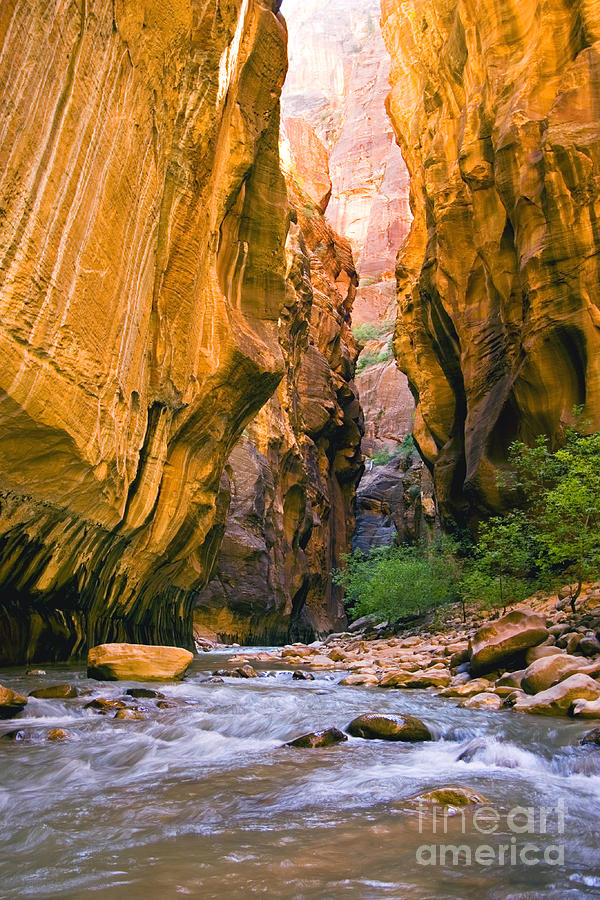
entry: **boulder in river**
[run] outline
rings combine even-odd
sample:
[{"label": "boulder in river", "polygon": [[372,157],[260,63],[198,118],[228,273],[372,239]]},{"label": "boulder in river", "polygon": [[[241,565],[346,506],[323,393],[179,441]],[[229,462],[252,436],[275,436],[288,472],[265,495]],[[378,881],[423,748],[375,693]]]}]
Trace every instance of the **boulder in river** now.
[{"label": "boulder in river", "polygon": [[536,694],[549,688],[578,672],[590,675],[600,671],[600,663],[589,665],[582,658],[565,654],[540,658],[532,663],[525,671],[521,680],[521,686],[527,694]]},{"label": "boulder in river", "polygon": [[376,675],[367,673],[354,673],[348,675],[338,683],[342,686],[371,685],[371,686],[376,685],[380,682]]},{"label": "boulder in river", "polygon": [[578,699],[574,701],[571,712],[573,716],[580,718],[600,718],[600,699],[595,700],[583,699]]},{"label": "boulder in river", "polygon": [[0,719],[12,718],[20,713],[28,702],[28,698],[10,689],[0,685]]},{"label": "boulder in river", "polygon": [[600,727],[593,729],[585,734],[581,740],[579,744],[586,745],[595,745],[600,746]]},{"label": "boulder in river", "polygon": [[160,692],[153,689],[143,688],[132,688],[125,691],[126,695],[135,699],[163,699],[165,695]]},{"label": "boulder in river", "polygon": [[497,710],[501,708],[502,704],[502,700],[497,694],[489,692],[482,692],[466,698],[459,704],[463,708],[481,710]]},{"label": "boulder in river", "polygon": [[313,681],[315,678],[314,674],[309,672],[299,670],[294,672],[292,678],[295,680]]},{"label": "boulder in river", "polygon": [[178,680],[182,678],[193,659],[193,654],[189,651],[179,647],[118,643],[97,645],[88,652],[88,676],[100,680],[162,681],[167,680]]},{"label": "boulder in river", "polygon": [[31,669],[27,669],[25,674],[29,676],[46,676],[46,673],[47,674],[45,670],[41,669],[29,668]]},{"label": "boulder in river", "polygon": [[329,728],[324,730],[308,733],[297,738],[287,743],[287,746],[298,748],[326,748],[349,740],[343,732],[336,728]]},{"label": "boulder in river", "polygon": [[576,700],[597,700],[600,696],[600,684],[589,676],[585,674],[578,673],[570,676],[563,681],[531,697],[524,695],[518,698],[513,706],[514,710],[543,715],[566,715]]},{"label": "boulder in river", "polygon": [[147,718],[143,711],[139,709],[129,708],[123,708],[118,710],[115,716],[115,719],[124,720],[143,720]]},{"label": "boulder in river", "polygon": [[489,803],[488,799],[470,788],[455,786],[446,786],[448,787],[437,788],[419,795],[411,799],[417,802],[446,807],[462,807]]},{"label": "boulder in river", "polygon": [[28,696],[39,699],[73,699],[79,696],[79,691],[75,686],[67,684],[60,684],[34,690]]},{"label": "boulder in river", "polygon": [[391,715],[384,715],[368,713],[356,717],[348,726],[347,731],[351,736],[369,739],[376,739],[400,742],[416,742],[429,741],[433,739],[431,733],[427,727],[421,720],[414,716],[401,714]]},{"label": "boulder in river", "polygon": [[471,639],[471,669],[476,674],[492,670],[518,654],[543,642],[548,636],[545,618],[529,610],[515,610],[494,621],[486,624],[479,629]]},{"label": "boulder in river", "polygon": [[103,713],[107,713],[113,710],[117,710],[125,708],[127,704],[123,701],[118,699],[96,698],[85,705],[84,709],[91,709]]},{"label": "boulder in river", "polygon": [[71,739],[72,735],[67,731],[60,728],[56,728],[49,731],[46,736],[46,740],[53,742],[62,742]]}]

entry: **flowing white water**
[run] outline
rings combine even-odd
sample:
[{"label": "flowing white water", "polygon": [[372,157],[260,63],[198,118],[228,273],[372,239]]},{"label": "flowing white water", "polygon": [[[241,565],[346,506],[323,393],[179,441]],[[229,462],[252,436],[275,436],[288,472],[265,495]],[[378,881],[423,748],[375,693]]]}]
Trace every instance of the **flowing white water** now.
[{"label": "flowing white water", "polygon": [[[146,721],[117,721],[83,708],[93,696],[120,698],[131,685],[88,681],[80,668],[50,667],[46,678],[23,675],[18,669],[0,673],[0,683],[25,691],[53,683],[75,683],[94,692],[76,700],[30,700],[25,715],[0,723],[0,734],[22,728],[27,741],[0,740],[0,813],[2,824],[0,898],[91,897],[151,900],[182,895],[206,898],[244,898],[252,893],[277,898],[501,898],[600,897],[600,749],[578,747],[579,737],[593,725],[541,717],[465,710],[428,693],[337,686],[341,674],[319,674],[314,682],[293,681],[289,672],[271,672],[260,679],[205,683],[206,672],[223,666],[223,655],[204,655],[185,682],[157,687],[178,706],[159,710],[152,699],[134,701],[150,710]],[[369,711],[410,713],[424,719],[438,739],[431,743],[408,745],[355,739],[325,750],[296,750],[281,744],[310,730],[331,726],[342,728],[357,714]],[[473,810],[446,819],[447,834],[433,831],[432,813],[420,811],[410,799],[421,791],[448,785],[470,786],[486,796],[499,821],[493,835],[483,833],[473,824]],[[444,844],[467,845],[473,854],[483,844],[491,846],[496,858],[490,863],[424,865],[421,847]],[[528,842],[538,845],[540,858],[548,846],[564,847],[564,864],[500,860],[496,850],[502,843],[520,849]],[[531,807],[536,818],[533,834],[515,832],[506,817],[515,806]],[[538,815],[541,806],[555,809],[564,803],[564,828],[557,813],[549,815],[542,835]],[[45,738],[50,728],[64,728],[73,738],[65,743],[50,743]]]}]

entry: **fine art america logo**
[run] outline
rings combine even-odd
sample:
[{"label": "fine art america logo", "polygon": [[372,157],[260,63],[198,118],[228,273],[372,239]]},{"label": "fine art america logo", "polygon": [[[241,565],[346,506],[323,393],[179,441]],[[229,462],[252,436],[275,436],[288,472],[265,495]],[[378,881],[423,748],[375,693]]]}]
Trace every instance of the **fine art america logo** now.
[{"label": "fine art america logo", "polygon": [[[559,866],[564,864],[564,843],[556,841],[556,835],[564,835],[567,807],[561,798],[555,807],[516,806],[502,813],[490,806],[479,807],[473,812],[449,806],[432,806],[419,803],[419,833],[436,836],[434,843],[421,843],[416,852],[416,862],[423,866],[513,866],[522,865],[531,867],[540,865]],[[446,843],[449,830],[455,841],[457,833],[470,836],[470,843]],[[483,837],[495,836],[494,845],[483,841]],[[477,835],[482,835],[482,843],[473,842]]]}]

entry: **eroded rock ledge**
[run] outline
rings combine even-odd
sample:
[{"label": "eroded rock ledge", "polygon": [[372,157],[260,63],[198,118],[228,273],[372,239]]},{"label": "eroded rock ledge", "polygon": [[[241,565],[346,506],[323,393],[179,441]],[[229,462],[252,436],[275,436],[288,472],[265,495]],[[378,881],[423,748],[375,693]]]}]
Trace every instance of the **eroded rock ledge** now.
[{"label": "eroded rock ledge", "polygon": [[353,377],[358,348],[350,331],[350,317],[358,280],[349,243],[330,228],[316,203],[289,176],[288,191],[294,212],[287,245],[287,301],[280,320],[280,341],[287,371],[275,395],[257,415],[232,453],[228,465],[232,502],[215,578],[199,596],[195,612],[196,625],[217,634],[222,640],[250,644],[282,643],[292,637],[306,640],[343,626],[345,619],[341,588],[332,584],[331,571],[339,565],[341,554],[349,551],[354,527],[354,494],[363,469],[361,456],[362,416]]},{"label": "eroded rock ledge", "polygon": [[392,91],[388,107],[411,177],[411,204],[415,221],[398,263],[399,315],[395,351],[418,397],[416,432],[421,451],[434,471],[438,499],[444,513],[467,517],[474,507],[499,508],[496,475],[512,439],[529,440],[544,432],[558,440],[576,405],[584,405],[584,416],[595,428],[600,425],[599,197],[600,187],[600,8],[598,3],[528,0],[382,0],[383,32],[392,60]]},{"label": "eroded rock ledge", "polygon": [[221,538],[226,504],[218,500],[223,465],[246,424],[276,388],[284,370],[276,323],[285,298],[284,257],[287,209],[278,153],[279,95],[286,68],[285,28],[276,0],[233,0],[227,4],[189,0],[88,0],[82,3],[15,2],[0,6],[0,82],[8,88],[0,112],[2,140],[0,246],[0,665],[26,658],[65,658],[99,642],[122,641],[190,644],[192,590],[205,582]]}]

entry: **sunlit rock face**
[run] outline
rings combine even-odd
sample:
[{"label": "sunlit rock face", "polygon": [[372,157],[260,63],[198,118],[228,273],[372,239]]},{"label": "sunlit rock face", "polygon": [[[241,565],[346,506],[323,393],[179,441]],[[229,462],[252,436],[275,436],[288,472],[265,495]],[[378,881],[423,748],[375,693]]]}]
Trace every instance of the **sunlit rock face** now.
[{"label": "sunlit rock face", "polygon": [[349,551],[354,527],[354,493],[362,471],[361,442],[362,417],[353,378],[357,349],[350,330],[350,317],[357,279],[349,243],[334,233],[308,195],[290,177],[288,187],[297,222],[291,225],[287,246],[287,298],[280,324],[280,341],[287,372],[276,393],[249,426],[229,459],[228,471],[232,501],[215,578],[199,596],[194,618],[201,631],[216,633],[221,639],[243,643],[279,643],[291,638],[308,639],[342,627],[346,623],[340,588],[331,583],[331,572],[339,565],[341,555]]},{"label": "sunlit rock face", "polygon": [[357,269],[362,277],[393,273],[396,255],[409,228],[411,217],[408,201],[408,174],[385,110],[385,99],[389,89],[389,61],[379,27],[380,13],[379,0],[284,0],[282,7],[290,32],[290,72],[284,88],[283,107],[285,117],[302,118],[311,125],[328,150],[333,191],[326,215],[335,231],[348,237],[352,245]]},{"label": "sunlit rock face", "polygon": [[473,505],[499,508],[496,474],[513,439],[529,440],[543,431],[558,440],[576,405],[584,405],[583,419],[600,426],[599,197],[600,171],[600,4],[558,0],[410,0],[382,0],[383,32],[392,60],[391,117],[411,175],[411,205],[416,220],[398,264],[399,312],[396,353],[419,397],[416,432],[420,448],[434,470],[438,499],[446,513],[467,517]]},{"label": "sunlit rock face", "polygon": [[0,661],[67,656],[104,641],[136,640],[153,643],[190,643],[192,591],[205,582],[221,537],[226,504],[219,490],[222,468],[246,424],[276,388],[284,370],[276,325],[285,295],[284,253],[287,209],[278,153],[279,95],[286,68],[286,27],[271,0],[162,0],[89,0],[85,4],[33,2],[0,4],[0,77],[6,100],[0,107],[0,560]]}]

